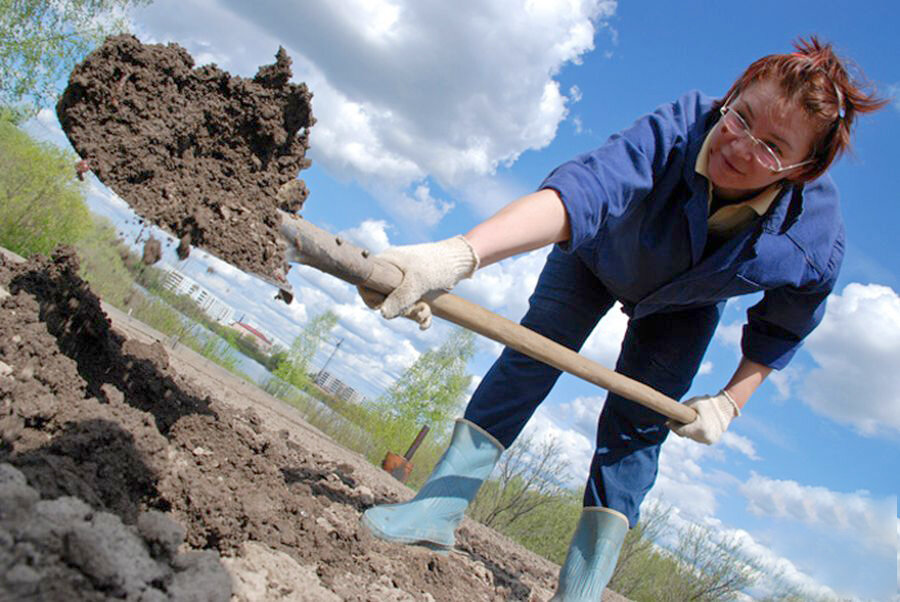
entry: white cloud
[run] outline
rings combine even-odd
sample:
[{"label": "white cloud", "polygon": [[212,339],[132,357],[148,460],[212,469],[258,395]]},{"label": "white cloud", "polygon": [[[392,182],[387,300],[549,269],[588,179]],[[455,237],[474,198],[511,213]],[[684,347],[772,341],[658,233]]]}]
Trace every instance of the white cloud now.
[{"label": "white cloud", "polygon": [[761,459],[758,455],[754,444],[749,438],[730,432],[725,432],[722,438],[722,444],[727,447],[741,453],[751,460],[757,461]]},{"label": "white cloud", "polygon": [[627,328],[628,318],[621,310],[621,304],[616,303],[600,321],[585,343],[582,349],[582,354],[611,369],[615,366]]},{"label": "white cloud", "polygon": [[784,401],[790,398],[793,386],[802,376],[802,371],[797,367],[790,365],[779,371],[773,371],[768,378],[776,390],[776,400],[780,401]]},{"label": "white cloud", "polygon": [[552,403],[544,403],[531,418],[524,432],[539,443],[553,438],[560,444],[560,457],[569,469],[566,474],[559,477],[570,486],[579,487],[585,483],[593,454],[597,418],[602,410],[604,397],[578,397],[570,402],[556,404]]},{"label": "white cloud", "polygon": [[831,532],[844,531],[851,535],[854,540],[873,550],[896,549],[897,542],[895,531],[897,504],[896,498],[875,499],[867,492],[844,493],[832,491],[824,487],[802,485],[794,481],[776,480],[754,473],[739,489],[748,501],[748,510],[755,515],[796,520]]},{"label": "white cloud", "polygon": [[742,320],[727,324],[720,322],[713,337],[722,344],[740,353],[740,345],[743,325],[746,322]]},{"label": "white cloud", "polygon": [[798,588],[807,595],[829,599],[836,599],[840,597],[833,589],[821,583],[805,572],[789,559],[779,555],[775,551],[759,542],[747,531],[740,529],[720,529],[720,537],[733,537],[734,541],[740,544],[746,554],[760,564],[763,569],[762,581],[757,587],[765,592],[772,590],[777,585],[771,581],[778,578],[790,586]]},{"label": "white cloud", "polygon": [[888,97],[892,99],[893,106],[900,112],[900,83],[896,83],[888,86],[887,89],[887,93]]},{"label": "white cloud", "polygon": [[714,365],[712,361],[703,361],[700,366],[698,371],[698,375],[704,375],[711,374],[713,371]]},{"label": "white cloud", "polygon": [[477,271],[472,279],[462,281],[453,292],[508,318],[517,322],[527,311],[529,292],[535,289],[537,280],[550,248],[544,248],[504,260]]},{"label": "white cloud", "polygon": [[387,231],[388,227],[387,222],[380,220],[364,220],[359,226],[339,232],[338,235],[357,245],[374,253],[380,253],[389,247],[390,243]]},{"label": "white cloud", "polygon": [[[295,60],[295,80],[306,81],[314,93],[313,109],[318,121],[311,133],[312,157],[338,178],[354,178],[369,190],[399,219],[423,219],[433,225],[453,206],[420,189],[430,177],[445,190],[465,191],[468,182],[515,161],[522,152],[549,145],[578,90],[563,95],[555,78],[560,69],[593,49],[595,31],[615,12],[616,2],[608,0],[563,3],[511,0],[470,3],[464,8],[438,1],[314,2],[291,4],[270,0],[249,4],[235,0],[199,0],[190,6],[162,0],[135,14],[136,26],[145,37],[177,41],[197,55],[215,57],[226,67],[248,76],[262,61],[269,62],[279,43],[285,45]],[[469,194],[467,201],[480,208],[482,198]],[[414,212],[404,218],[397,205]]]},{"label": "white cloud", "polygon": [[712,447],[698,444],[688,439],[672,435],[668,437],[660,452],[657,482],[648,497],[679,508],[684,514],[698,520],[715,515],[718,505],[715,486],[711,482],[710,475],[706,474],[701,465],[702,460],[720,455],[721,451]]},{"label": "white cloud", "polygon": [[851,282],[841,293],[831,295],[823,323],[809,336],[806,347],[818,366],[807,374],[798,393],[801,399],[814,410],[838,422],[851,425],[864,435],[888,434],[900,432],[900,372],[896,369],[900,360],[900,296],[891,288],[875,284],[865,285]]}]

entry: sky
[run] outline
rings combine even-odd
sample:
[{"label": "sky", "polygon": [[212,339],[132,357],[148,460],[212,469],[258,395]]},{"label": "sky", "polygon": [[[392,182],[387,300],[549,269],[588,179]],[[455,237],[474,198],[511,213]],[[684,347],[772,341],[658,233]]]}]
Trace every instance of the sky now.
[{"label": "sky", "polygon": [[[900,3],[815,1],[734,3],[499,0],[444,2],[429,0],[259,1],[217,0],[159,0],[131,15],[132,28],[143,42],[182,44],[200,64],[210,63],[249,78],[283,46],[293,59],[294,80],[310,86],[317,123],[310,133],[312,167],[300,174],[311,190],[303,217],[375,252],[394,245],[436,240],[463,233],[510,201],[534,189],[551,169],[578,153],[592,149],[642,115],[694,88],[720,97],[750,62],[766,54],[790,51],[790,42],[801,35],[818,34],[856,65],[892,104],[857,123],[853,152],[830,170],[841,191],[848,243],[844,267],[822,323],[788,367],[764,383],[718,445],[709,447],[673,436],[663,445],[658,481],[649,498],[671,505],[675,524],[698,523],[739,542],[774,573],[809,591],[857,600],[900,600],[897,496],[900,476],[900,257],[894,245],[900,213],[900,60]],[[424,351],[446,339],[452,327],[439,321],[424,333],[408,320],[385,321],[361,303],[352,286],[298,265],[288,275],[297,295],[291,306],[272,300],[274,289],[201,252],[180,263],[169,248],[163,261],[195,278],[265,332],[287,345],[309,318],[330,309],[340,317],[331,344],[344,340],[328,369],[369,397],[376,397]],[[565,375],[528,425],[532,436],[560,440],[573,487],[583,483],[592,453],[595,427],[605,394],[594,386]],[[517,321],[523,314],[547,252],[545,248],[489,266],[456,288],[457,294]],[[730,301],[689,396],[718,392],[739,361],[740,329],[756,297],[741,297]],[[602,321],[581,352],[589,358],[612,367],[626,326],[626,316],[614,309]],[[89,205],[136,239],[135,217],[121,200],[94,180],[90,184]],[[498,344],[481,339],[470,367],[475,386],[500,351]],[[35,135],[65,143],[49,110],[27,125]]]}]

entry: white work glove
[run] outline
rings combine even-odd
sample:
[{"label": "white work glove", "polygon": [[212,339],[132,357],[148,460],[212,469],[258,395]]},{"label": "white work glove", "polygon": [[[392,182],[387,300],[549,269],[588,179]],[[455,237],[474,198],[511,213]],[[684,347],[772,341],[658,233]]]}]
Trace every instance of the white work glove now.
[{"label": "white work glove", "polygon": [[402,315],[418,322],[421,330],[427,329],[431,322],[431,311],[429,306],[420,299],[427,293],[438,290],[449,291],[462,279],[471,277],[479,265],[479,259],[475,251],[464,237],[457,236],[440,242],[393,247],[376,256],[400,268],[403,273],[401,284],[385,298],[377,292],[359,287],[360,294],[368,306],[380,310],[384,317],[390,319]]},{"label": "white work glove", "polygon": [[697,418],[688,425],[670,421],[666,424],[672,431],[681,436],[690,438],[701,443],[712,445],[719,440],[735,417],[740,416],[740,410],[737,404],[727,392],[723,390],[715,396],[700,396],[692,398],[683,404],[692,408],[697,412]]}]

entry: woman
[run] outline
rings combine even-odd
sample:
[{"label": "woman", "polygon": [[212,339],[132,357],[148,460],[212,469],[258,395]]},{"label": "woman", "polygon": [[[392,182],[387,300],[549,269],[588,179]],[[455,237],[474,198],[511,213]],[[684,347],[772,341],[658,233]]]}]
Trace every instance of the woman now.
[{"label": "woman", "polygon": [[[418,301],[428,290],[449,289],[481,267],[517,253],[554,243],[522,324],[573,349],[579,349],[602,316],[619,300],[630,319],[615,370],[678,399],[688,391],[729,297],[763,291],[763,299],[749,310],[742,340],[742,357],[729,382],[717,393],[687,400],[698,416],[692,424],[667,424],[664,416],[610,392],[599,419],[596,446],[584,494],[584,509],[562,568],[555,600],[599,600],[614,568],[626,531],[638,522],[640,504],[656,479],[659,448],[670,430],[709,445],[717,441],[771,371],[786,366],[801,343],[823,318],[826,298],[834,287],[844,252],[844,232],[837,191],[826,170],[848,147],[855,116],[876,110],[886,102],[859,89],[831,49],[814,38],[797,42],[793,53],[767,56],[753,63],[719,102],[694,91],[646,116],[599,147],[556,168],[535,192],[519,199],[464,235],[436,243],[393,248],[381,255],[404,271],[404,281],[380,306],[384,317],[408,315],[428,327],[429,309]],[[514,440],[558,378],[559,371],[507,348],[482,380],[455,429],[451,445],[413,501],[368,509],[362,520],[375,535],[393,541],[452,547],[454,527],[502,452]]]}]

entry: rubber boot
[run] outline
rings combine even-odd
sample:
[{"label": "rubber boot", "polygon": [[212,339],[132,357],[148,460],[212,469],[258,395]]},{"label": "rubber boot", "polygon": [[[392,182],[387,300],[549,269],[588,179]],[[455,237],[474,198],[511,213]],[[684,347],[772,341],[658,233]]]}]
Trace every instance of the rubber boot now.
[{"label": "rubber boot", "polygon": [[460,418],[456,423],[450,445],[436,465],[426,482],[412,500],[404,503],[376,506],[369,509],[363,514],[362,523],[377,537],[389,541],[410,544],[422,544],[441,549],[452,548],[455,542],[454,531],[462,519],[467,506],[474,498],[483,481],[490,475],[504,448],[495,438],[473,423]]},{"label": "rubber boot", "polygon": [[599,507],[588,507],[583,510],[560,573],[557,590],[550,602],[599,602],[615,568],[629,525],[625,516],[616,511]]}]

